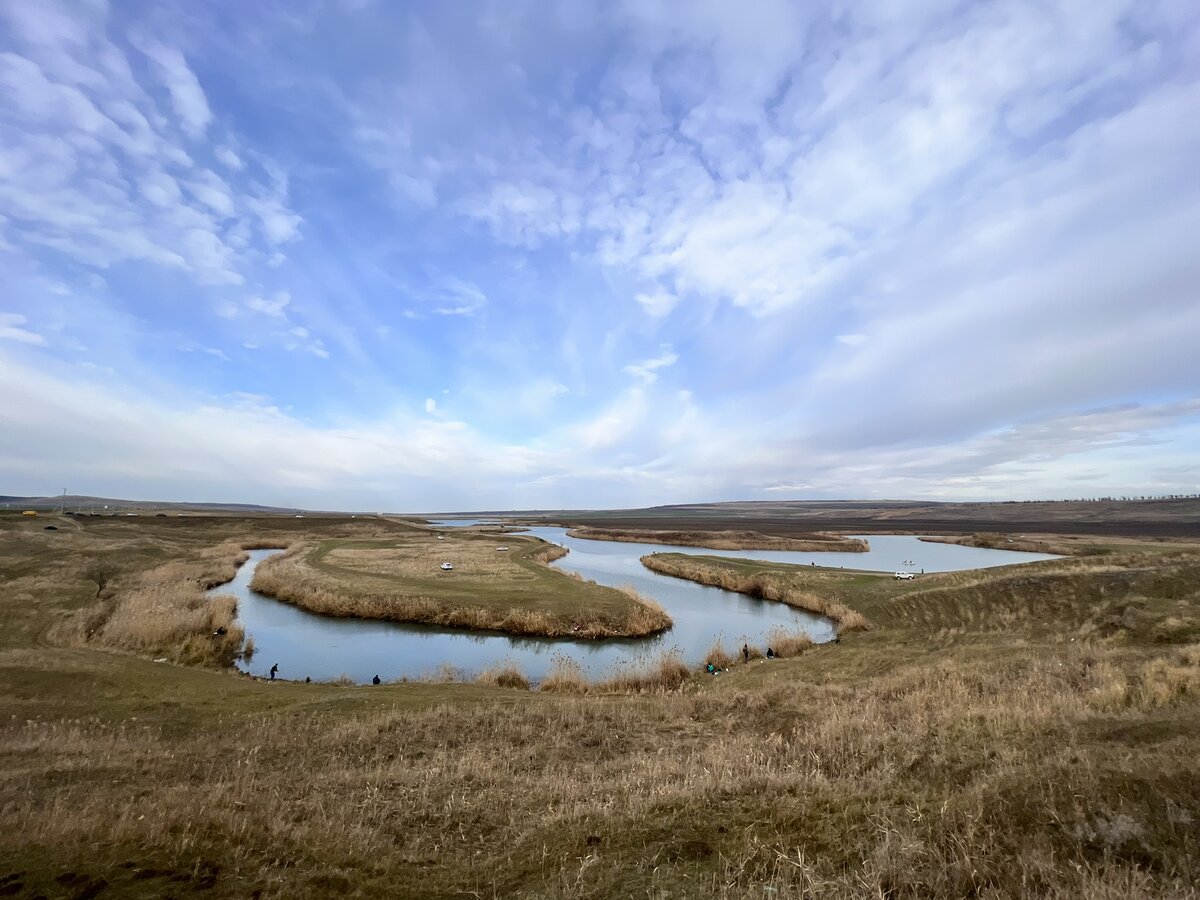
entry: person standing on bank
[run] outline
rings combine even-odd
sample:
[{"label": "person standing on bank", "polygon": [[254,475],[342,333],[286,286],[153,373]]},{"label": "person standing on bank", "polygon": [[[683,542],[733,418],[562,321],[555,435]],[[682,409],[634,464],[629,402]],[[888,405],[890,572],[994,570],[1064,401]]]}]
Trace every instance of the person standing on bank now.
[{"label": "person standing on bank", "polygon": [[279,667],[277,663],[272,665],[270,672],[270,680],[275,680]]},{"label": "person standing on bank", "polygon": [[748,663],[749,657],[749,650],[748,643],[744,643],[742,650],[743,660]]}]

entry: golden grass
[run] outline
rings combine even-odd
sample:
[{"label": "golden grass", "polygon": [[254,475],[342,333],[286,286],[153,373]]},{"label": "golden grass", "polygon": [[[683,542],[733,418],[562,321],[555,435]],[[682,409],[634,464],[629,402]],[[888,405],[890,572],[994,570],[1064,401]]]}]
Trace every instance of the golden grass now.
[{"label": "golden grass", "polygon": [[[520,691],[469,684],[269,684],[234,674],[150,664],[127,655],[54,645],[53,623],[154,585],[143,577],[171,560],[187,564],[174,574],[198,586],[216,544],[267,526],[217,522],[188,538],[150,525],[55,537],[6,531],[0,520],[0,607],[7,626],[0,635],[0,892],[15,896],[385,897],[524,896],[731,898],[871,897],[1108,898],[1196,897],[1200,878],[1200,630],[1200,563],[1172,554],[1068,560],[1007,571],[933,576],[917,586],[851,574],[801,573],[782,586],[826,594],[870,616],[875,627],[852,642],[816,646],[794,658],[736,667],[727,674],[622,690]],[[102,585],[86,572],[97,561],[114,566]]]},{"label": "golden grass", "polygon": [[767,645],[777,657],[783,658],[797,656],[814,646],[811,637],[806,633],[777,626],[769,631],[767,637]]},{"label": "golden grass", "polygon": [[675,691],[692,681],[694,672],[683,661],[677,649],[660,653],[653,659],[635,662],[619,667],[605,678],[593,681],[587,679],[578,663],[568,657],[556,656],[547,675],[540,683],[539,690],[543,692],[575,695],[592,694],[627,694],[658,693]]},{"label": "golden grass", "polygon": [[[394,707],[394,698],[421,687],[272,686],[267,695],[345,697],[346,713],[231,716],[182,730],[148,722],[18,720],[0,725],[0,747],[10,765],[0,777],[4,848],[35,889],[37,847],[56,848],[47,882],[66,870],[148,891],[173,884],[221,896],[361,894],[365,896],[454,895],[759,897],[827,895],[857,897],[1189,896],[1198,827],[1191,813],[1200,794],[1192,760],[1172,745],[1135,745],[1148,767],[1130,771],[1129,744],[1096,742],[1095,729],[1127,728],[1129,719],[1097,720],[1091,697],[1102,675],[1093,653],[1074,651],[1039,660],[973,661],[966,656],[876,677],[850,688],[808,676],[796,691],[791,661],[760,667],[780,680],[749,687],[732,675],[702,681],[711,691],[608,697],[528,694],[529,702],[439,703],[427,708]],[[44,781],[29,763],[52,760],[71,777]],[[368,709],[349,699],[366,693],[382,700]],[[138,794],[137,783],[154,772],[154,792]],[[1158,709],[1175,709],[1195,701],[1183,696]]]},{"label": "golden grass", "polygon": [[[416,545],[402,543],[382,548],[330,547],[323,550],[309,543],[297,543],[288,552],[259,562],[251,583],[253,590],[323,615],[396,621],[533,636],[571,636],[581,639],[646,636],[669,628],[672,620],[659,605],[631,590],[618,591],[541,566],[534,572],[516,562],[516,552],[497,553],[491,541],[459,540]],[[529,558],[538,562],[559,557],[567,551],[556,545],[528,544]],[[453,560],[456,570],[442,573],[438,567],[442,559]],[[412,581],[412,572],[420,572],[422,580]],[[526,602],[526,592],[541,605]],[[415,588],[428,592],[408,593]]]},{"label": "golden grass", "polygon": [[734,665],[742,660],[740,652],[734,653],[726,649],[722,640],[719,636],[710,647],[703,661],[706,667],[710,665],[717,669],[727,669]]},{"label": "golden grass", "polygon": [[776,602],[824,616],[835,622],[839,634],[870,629],[871,625],[865,616],[842,603],[809,591],[789,586],[785,579],[770,573],[744,574],[722,565],[683,555],[666,557],[659,554],[641,556],[641,563],[655,572]]},{"label": "golden grass", "polygon": [[588,692],[591,687],[579,664],[569,657],[557,656],[552,661],[549,672],[540,683],[539,688],[541,692],[572,694],[580,695]]},{"label": "golden grass", "polygon": [[518,664],[512,661],[508,661],[485,670],[477,675],[475,681],[480,684],[490,686],[504,688],[528,690],[530,686],[530,682]]},{"label": "golden grass", "polygon": [[991,549],[1038,553],[1066,556],[1079,555],[1088,552],[1085,547],[1062,540],[1033,539],[1025,537],[1016,537],[1001,533],[976,533],[971,535],[953,536],[939,536],[919,535],[918,540],[927,542],[942,543]]},{"label": "golden grass", "polygon": [[608,528],[589,526],[577,526],[567,531],[568,536],[582,539],[698,547],[713,549],[749,549],[815,552],[866,552],[870,547],[865,540],[832,533],[814,532],[799,538],[775,536],[746,530],[700,531],[659,530]]},{"label": "golden grass", "polygon": [[243,647],[244,631],[235,621],[237,604],[233,596],[208,597],[205,590],[232,579],[248,555],[239,542],[225,542],[205,551],[193,560],[164,563],[126,582],[122,588],[88,608],[80,610],[55,627],[54,639],[79,646],[99,645],[167,659],[173,662],[227,666],[240,655],[253,654],[253,645]]}]

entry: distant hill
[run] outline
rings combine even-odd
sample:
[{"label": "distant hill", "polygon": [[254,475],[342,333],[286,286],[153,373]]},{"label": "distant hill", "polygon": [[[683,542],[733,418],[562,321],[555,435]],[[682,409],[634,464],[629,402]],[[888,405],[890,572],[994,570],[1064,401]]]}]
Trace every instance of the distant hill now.
[{"label": "distant hill", "polygon": [[621,510],[561,511],[556,513],[520,514],[526,520],[615,527],[711,530],[746,528],[779,535],[822,529],[854,530],[865,532],[910,531],[930,534],[980,532],[1104,534],[1200,538],[1200,496],[1145,499],[1112,499],[1057,501],[1012,501],[981,503],[889,500],[883,501],[746,501],[688,504]]},{"label": "distant hill", "polygon": [[[274,514],[303,512],[298,509],[239,503],[135,500],[67,494],[65,498],[65,509],[69,511],[103,509],[106,505],[110,511],[123,510],[167,510],[218,512],[223,511]],[[0,495],[0,507],[46,510],[50,509],[57,510],[64,501],[63,495],[39,497]]]}]

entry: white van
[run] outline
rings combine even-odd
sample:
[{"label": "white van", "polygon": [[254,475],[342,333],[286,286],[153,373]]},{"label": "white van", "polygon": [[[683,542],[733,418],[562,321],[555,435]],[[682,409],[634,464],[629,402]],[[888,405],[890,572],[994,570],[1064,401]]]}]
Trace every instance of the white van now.
[{"label": "white van", "polygon": [[454,569],[453,565],[449,562],[443,562],[440,567],[443,571],[450,571]]},{"label": "white van", "polygon": [[915,577],[914,573],[896,571],[894,577],[898,580],[913,580]]}]

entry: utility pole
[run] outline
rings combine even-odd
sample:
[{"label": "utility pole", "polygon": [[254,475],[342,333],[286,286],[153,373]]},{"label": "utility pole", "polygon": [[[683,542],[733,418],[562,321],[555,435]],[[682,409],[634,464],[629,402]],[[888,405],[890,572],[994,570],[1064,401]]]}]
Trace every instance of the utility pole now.
[{"label": "utility pole", "polygon": [[62,498],[60,504],[59,514],[62,515],[65,510],[65,506],[66,488],[64,488],[62,494]]}]

